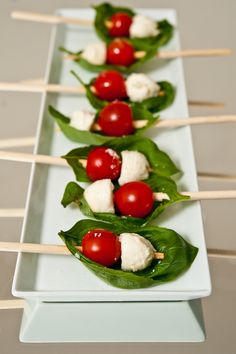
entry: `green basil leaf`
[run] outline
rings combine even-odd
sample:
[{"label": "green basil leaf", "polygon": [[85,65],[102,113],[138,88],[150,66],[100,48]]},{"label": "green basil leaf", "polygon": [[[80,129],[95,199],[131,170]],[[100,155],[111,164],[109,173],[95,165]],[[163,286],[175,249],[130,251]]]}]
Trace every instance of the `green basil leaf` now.
[{"label": "green basil leaf", "polygon": [[[173,103],[175,95],[175,90],[171,83],[166,81],[156,82],[160,87],[161,96],[154,97],[146,99],[138,103],[133,103],[129,99],[123,100],[128,103],[132,103],[133,105],[138,106],[151,112],[156,113],[167,108]],[[84,88],[88,99],[90,103],[95,109],[100,110],[110,103],[110,102],[103,100],[99,99],[91,90],[91,84],[92,86],[95,79],[94,77],[88,84],[85,84],[79,76],[73,70],[71,72],[81,84]]]},{"label": "green basil leaf", "polygon": [[[164,283],[175,279],[185,272],[191,265],[197,255],[198,249],[187,242],[175,231],[165,228],[161,228],[156,226],[140,227],[118,224],[120,225],[98,221],[88,219],[77,222],[70,230],[64,231],[60,231],[59,235],[65,243],[71,253],[100,278],[107,283],[115,287],[127,289],[134,289],[150,287]],[[89,231],[96,228],[103,229],[107,229],[118,235],[125,232],[137,233],[149,240],[157,251],[164,253],[164,260],[153,260],[150,266],[142,271],[134,272],[121,271],[119,262],[112,268],[108,268],[98,264],[85,257],[82,253],[78,251],[75,246],[81,246],[84,235]]]},{"label": "green basil leaf", "polygon": [[[55,120],[63,133],[68,139],[78,143],[87,144],[99,145],[104,144],[115,138],[110,136],[103,135],[99,132],[95,133],[90,131],[82,131],[77,129],[70,126],[70,118],[62,114],[50,105],[49,108],[49,112]],[[139,116],[134,119],[144,120],[148,121],[145,127],[141,128],[135,129],[135,133],[131,137],[136,136],[144,132],[149,128],[156,123],[159,118],[154,116],[148,111],[140,107],[135,107],[137,106],[132,103],[131,108],[133,112],[139,112]],[[122,139],[121,137],[117,139]],[[98,112],[97,115],[98,117]]]},{"label": "green basil leaf", "polygon": [[[151,140],[147,138],[142,138],[135,136],[129,136],[121,138],[113,139],[101,145],[114,150],[120,155],[122,151],[126,150],[133,151],[137,151],[145,155],[150,165],[153,174],[161,175],[169,177],[179,172],[178,169],[170,158],[166,153],[159,149],[157,145]],[[93,145],[84,147],[78,148],[72,150],[67,154],[61,157],[66,159],[67,162],[73,170],[77,181],[82,182],[89,182],[85,169],[79,161],[80,160],[87,159],[89,153],[95,146]]]},{"label": "green basil leaf", "polygon": [[[118,12],[123,12],[127,14],[132,17],[136,15],[133,11],[128,8],[124,7],[115,7],[107,3],[104,3],[94,7],[96,11],[95,22],[95,29],[97,34],[101,39],[103,41],[108,43],[115,38],[110,37],[108,29],[105,25],[105,21],[110,20],[111,16]],[[151,47],[157,48],[167,43],[171,38],[173,34],[173,27],[167,20],[163,20],[156,23],[158,24],[159,34],[153,37],[137,38],[129,38],[130,42],[134,45],[136,49],[143,50],[147,50]]]}]

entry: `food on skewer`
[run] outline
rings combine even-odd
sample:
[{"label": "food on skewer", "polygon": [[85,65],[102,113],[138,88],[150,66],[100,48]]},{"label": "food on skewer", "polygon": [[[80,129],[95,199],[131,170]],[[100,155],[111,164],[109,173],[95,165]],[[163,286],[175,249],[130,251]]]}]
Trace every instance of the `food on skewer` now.
[{"label": "food on skewer", "polygon": [[[198,249],[187,242],[178,234],[172,230],[155,226],[142,227],[133,225],[129,225],[97,221],[87,219],[79,221],[69,231],[61,231],[59,234],[72,254],[77,258],[97,276],[109,284],[116,287],[128,289],[133,289],[144,288],[161,284],[175,279],[188,269],[197,255]],[[82,245],[82,253],[77,247]],[[156,255],[156,250],[161,253]]]},{"label": "food on skewer", "polygon": [[88,84],[85,84],[77,74],[73,70],[71,72],[83,86],[86,92],[86,95],[92,106],[96,109],[101,109],[109,103],[115,100],[124,100],[129,103],[138,103],[142,104],[142,107],[154,113],[156,113],[168,107],[173,102],[175,93],[174,87],[168,81],[162,81],[156,82],[144,73],[132,73],[126,78],[120,73],[114,70],[104,70],[97,77],[92,79]]},{"label": "food on skewer", "polygon": [[[154,205],[154,195],[152,190],[148,184],[138,181],[133,182],[129,182],[125,184],[115,191],[114,196],[114,203],[118,212],[122,215],[126,216],[130,216],[138,218],[143,218],[147,216],[152,212]],[[170,200],[169,196],[165,192],[166,196],[166,200]]]},{"label": "food on skewer", "polygon": [[82,239],[82,254],[91,260],[104,266],[109,267],[116,263],[121,258],[121,269],[125,271],[130,271],[135,272],[147,268],[154,259],[164,259],[164,254],[156,253],[156,251],[150,242],[141,235],[134,233],[123,233],[118,236],[110,231],[102,229],[92,229]]},{"label": "food on skewer", "polygon": [[[56,121],[63,133],[71,140],[81,143],[87,144],[89,143],[97,145],[107,142],[116,137],[135,136],[139,135],[157,122],[159,118],[140,106],[119,101],[114,101],[107,105],[95,114],[92,112],[81,111],[72,114],[76,119],[71,120],[71,118],[64,115],[51,106],[49,106],[49,111],[50,113]],[[86,116],[92,118],[86,121]]]},{"label": "food on skewer", "polygon": [[189,197],[178,193],[176,184],[172,179],[159,175],[152,175],[144,181],[135,181],[126,183],[121,186],[114,185],[110,179],[97,180],[91,184],[84,190],[81,186],[74,182],[68,182],[61,203],[65,208],[73,202],[78,206],[83,214],[90,217],[106,221],[128,224],[132,223],[138,225],[145,225],[156,218],[167,208],[171,205],[189,199]]},{"label": "food on skewer", "polygon": [[[99,98],[106,101],[122,100],[127,98],[125,79],[122,75],[122,74],[114,70],[108,70],[100,73],[97,77],[92,80],[93,82],[90,87],[92,92]],[[77,79],[79,77],[73,72]],[[84,82],[83,85],[84,87]]]},{"label": "food on skewer", "polygon": [[119,156],[115,150],[105,147],[94,147],[88,154],[86,165],[86,173],[90,180],[94,181],[107,178],[111,179],[112,181],[118,179],[121,173],[121,167],[123,163],[123,158],[121,163],[121,160]]},{"label": "food on skewer", "polygon": [[131,42],[135,44],[137,48],[142,49],[154,46],[156,48],[167,43],[171,39],[173,32],[173,26],[166,20],[157,21],[141,14],[137,14],[129,8],[123,7],[115,7],[108,3],[103,3],[94,7],[96,12],[95,21],[95,29],[99,37],[104,41],[108,43],[115,37],[125,37],[129,38]]},{"label": "food on skewer", "polygon": [[141,65],[147,61],[157,56],[157,49],[154,47],[146,48],[142,51],[139,51],[128,39],[116,38],[111,41],[110,43],[106,44],[102,42],[96,42],[88,44],[84,49],[76,52],[71,51],[63,47],[58,48],[62,51],[68,54],[67,58],[74,61],[87,70],[94,72],[99,72],[105,70],[116,70],[125,73],[133,72]]},{"label": "food on skewer", "polygon": [[117,181],[121,185],[130,181],[143,180],[149,178],[152,174],[157,175],[165,176],[169,177],[179,172],[178,169],[170,158],[166,153],[159,149],[157,145],[151,140],[147,138],[134,137],[118,138],[112,140],[99,147],[93,145],[74,149],[67,154],[62,156],[67,162],[73,170],[77,181],[84,182],[89,182],[107,178],[113,181]]}]

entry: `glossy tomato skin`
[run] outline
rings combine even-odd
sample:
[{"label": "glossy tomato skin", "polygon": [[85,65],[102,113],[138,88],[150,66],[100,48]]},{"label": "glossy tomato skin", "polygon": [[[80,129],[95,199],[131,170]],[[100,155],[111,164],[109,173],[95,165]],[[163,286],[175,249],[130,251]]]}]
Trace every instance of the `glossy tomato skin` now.
[{"label": "glossy tomato skin", "polygon": [[135,59],[134,53],[135,53],[134,47],[127,40],[121,39],[116,39],[111,42],[110,43],[107,48],[107,62],[108,64],[117,65],[128,67],[132,64],[134,63]]},{"label": "glossy tomato skin", "polygon": [[154,204],[154,197],[152,189],[144,182],[129,182],[120,187],[114,194],[114,202],[116,207],[121,214],[122,215],[135,217],[140,218],[146,217],[152,211]]},{"label": "glossy tomato skin", "polygon": [[127,103],[119,101],[114,101],[106,106],[100,111],[97,123],[98,123],[102,131],[105,135],[114,136],[122,136],[132,134],[134,131],[133,118],[132,111],[130,107]]},{"label": "glossy tomato skin", "polygon": [[106,70],[108,71],[104,71],[98,75],[93,84],[95,91],[96,96],[103,100],[109,101],[113,101],[116,99],[122,100],[126,98],[127,98],[127,94],[126,90],[125,81],[122,75],[118,72],[114,70]]},{"label": "glossy tomato skin", "polygon": [[121,245],[119,239],[115,234],[110,231],[102,229],[93,229],[84,236],[82,240],[82,251],[85,256],[93,261],[105,266],[108,267],[112,265],[120,258],[121,254]]},{"label": "glossy tomato skin", "polygon": [[112,17],[108,20],[111,22],[111,26],[108,31],[109,31],[109,35],[112,37],[129,37],[129,31],[132,21],[132,17],[127,14],[127,13],[122,12],[118,12],[111,16]]},{"label": "glossy tomato skin", "polygon": [[118,154],[113,150],[109,148],[105,147],[97,147],[92,149],[88,155],[87,159],[86,172],[89,178],[93,181],[104,179],[109,178],[107,179],[116,180],[120,176],[121,168],[121,160]]}]

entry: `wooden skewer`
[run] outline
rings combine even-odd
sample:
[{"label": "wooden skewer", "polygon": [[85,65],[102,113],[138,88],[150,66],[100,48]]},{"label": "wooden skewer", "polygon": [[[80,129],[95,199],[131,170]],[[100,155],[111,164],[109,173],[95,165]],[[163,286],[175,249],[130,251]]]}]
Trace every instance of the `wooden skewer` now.
[{"label": "wooden skewer", "polygon": [[[156,126],[159,127],[175,127],[189,125],[209,124],[230,123],[236,122],[236,115],[224,115],[220,116],[212,116],[194,117],[183,119],[184,118],[168,119],[161,119],[157,122]],[[136,122],[141,122],[137,124],[140,124],[144,122],[145,121],[138,121]]]},{"label": "wooden skewer", "polygon": [[35,162],[43,164],[56,165],[63,166],[67,166],[67,164],[65,160],[59,157],[55,157],[46,155],[37,155],[25,153],[16,152],[0,151],[0,160],[4,160],[20,162]]},{"label": "wooden skewer", "polygon": [[[187,58],[185,57],[200,57],[221,56],[228,56],[232,54],[232,53],[231,49],[227,48],[213,48],[211,49],[194,49],[190,50],[172,51],[162,51],[157,53],[157,58],[162,59]],[[79,60],[79,55],[73,54],[68,54],[63,57],[67,60]],[[137,59],[141,59],[141,58],[145,57],[146,53],[145,51],[138,51],[134,53],[134,57]]]},{"label": "wooden skewer", "polygon": [[206,180],[213,181],[211,180],[220,181],[229,181],[236,182],[236,175],[224,174],[216,173],[198,172],[198,177],[204,180]]},{"label": "wooden skewer", "polygon": [[67,86],[56,84],[24,83],[18,83],[0,82],[0,91],[22,92],[28,92],[32,93],[45,92],[63,93],[70,94],[85,94],[85,89],[81,86]]},{"label": "wooden skewer", "polygon": [[30,137],[16,138],[8,139],[4,139],[0,140],[0,149],[16,147],[29,146],[31,146],[35,144],[36,138],[32,136]]},{"label": "wooden skewer", "polygon": [[[11,252],[18,252],[31,253],[42,254],[63,255],[71,255],[71,253],[65,245],[42,244],[25,243],[11,242],[10,242],[0,242],[0,251]],[[159,252],[155,252],[154,257],[154,259],[164,259],[164,253]],[[75,247],[78,251],[82,253],[83,251],[82,246],[75,246]]]},{"label": "wooden skewer", "polygon": [[199,57],[218,56],[228,56],[232,54],[232,53],[231,49],[227,48],[213,48],[211,49],[193,49],[189,50],[173,51],[164,51],[158,52],[157,57],[163,59],[168,59],[182,57]]},{"label": "wooden skewer", "polygon": [[9,218],[7,217],[13,218],[11,217],[16,218],[14,217],[19,218],[24,217],[25,211],[24,209],[20,208],[16,209],[0,209],[0,217],[5,218]]},{"label": "wooden skewer", "polygon": [[[33,93],[48,92],[74,94],[85,94],[84,87],[80,86],[68,86],[56,84],[46,84],[40,79],[32,79],[30,80],[24,80],[20,82],[0,82],[0,91],[15,92],[28,92]],[[200,101],[190,100],[187,103],[191,106],[203,107],[212,108],[225,108],[225,104],[222,102]]]},{"label": "wooden skewer", "polygon": [[236,190],[219,190],[217,191],[207,191],[189,192],[181,192],[182,196],[183,195],[189,196],[191,201],[207,200],[226,199],[235,199],[236,197]]},{"label": "wooden skewer", "polygon": [[92,26],[94,22],[90,20],[73,18],[61,16],[50,15],[37,13],[29,12],[18,11],[14,11],[10,14],[13,19],[30,21],[43,23],[54,24],[71,24],[85,26]]},{"label": "wooden skewer", "polygon": [[0,310],[11,309],[20,309],[24,308],[24,307],[26,303],[24,299],[12,299],[10,300],[0,300]]},{"label": "wooden skewer", "polygon": [[225,107],[225,103],[223,102],[204,101],[190,100],[188,100],[188,105],[195,107],[195,106],[197,107],[210,108],[214,109],[217,108],[223,108]]}]

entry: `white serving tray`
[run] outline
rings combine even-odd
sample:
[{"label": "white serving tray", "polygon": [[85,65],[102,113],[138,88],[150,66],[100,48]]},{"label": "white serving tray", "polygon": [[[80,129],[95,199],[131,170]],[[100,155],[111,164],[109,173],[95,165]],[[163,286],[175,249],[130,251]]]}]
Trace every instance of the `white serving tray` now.
[{"label": "white serving tray", "polygon": [[[98,278],[73,257],[26,254],[22,254],[18,256],[12,291],[15,296],[28,299],[39,299],[43,301],[75,301],[79,302],[130,301],[166,301],[187,300],[206,296],[210,294],[211,287],[206,249],[204,238],[200,203],[187,203],[170,208],[159,220],[157,224],[174,229],[200,250],[197,257],[189,270],[175,281],[152,288],[136,290],[124,290],[115,288],[106,284]],[[72,226],[79,219],[84,218],[77,209],[68,208],[64,209],[60,204],[65,185],[75,178],[70,168],[38,165],[33,163],[27,203],[26,215],[21,238],[21,242],[48,243],[62,243],[57,235],[61,229],[65,230]],[[81,28],[73,26],[57,26],[53,30],[46,76],[48,82],[72,85],[77,83],[69,73],[71,69],[76,70],[86,82],[96,75],[87,72],[74,63],[62,59],[62,54],[56,49],[61,45],[73,50],[83,48],[86,44],[97,40],[94,30],[90,28]],[[55,127],[52,119],[47,112],[47,104],[52,104],[67,115],[77,108],[91,109],[86,98],[82,96],[43,94],[35,153],[48,154],[57,156],[62,155],[78,145],[69,141],[59,132],[55,132]],[[151,136],[162,150],[166,150],[185,174],[178,183],[179,190],[197,190],[197,183],[195,163],[193,154],[191,132],[188,127],[176,129],[162,130]],[[164,118],[171,119],[178,117],[188,117],[188,112],[182,64],[180,59],[169,61],[159,61],[154,60],[141,68],[155,80],[168,80],[176,86],[177,92],[174,104],[160,115]],[[138,11],[158,19],[166,18],[175,25],[177,24],[175,11],[169,10],[140,9]],[[59,10],[60,15],[93,19],[94,14],[92,10],[72,9]],[[180,49],[178,32],[177,28],[174,37],[167,49]]]}]

